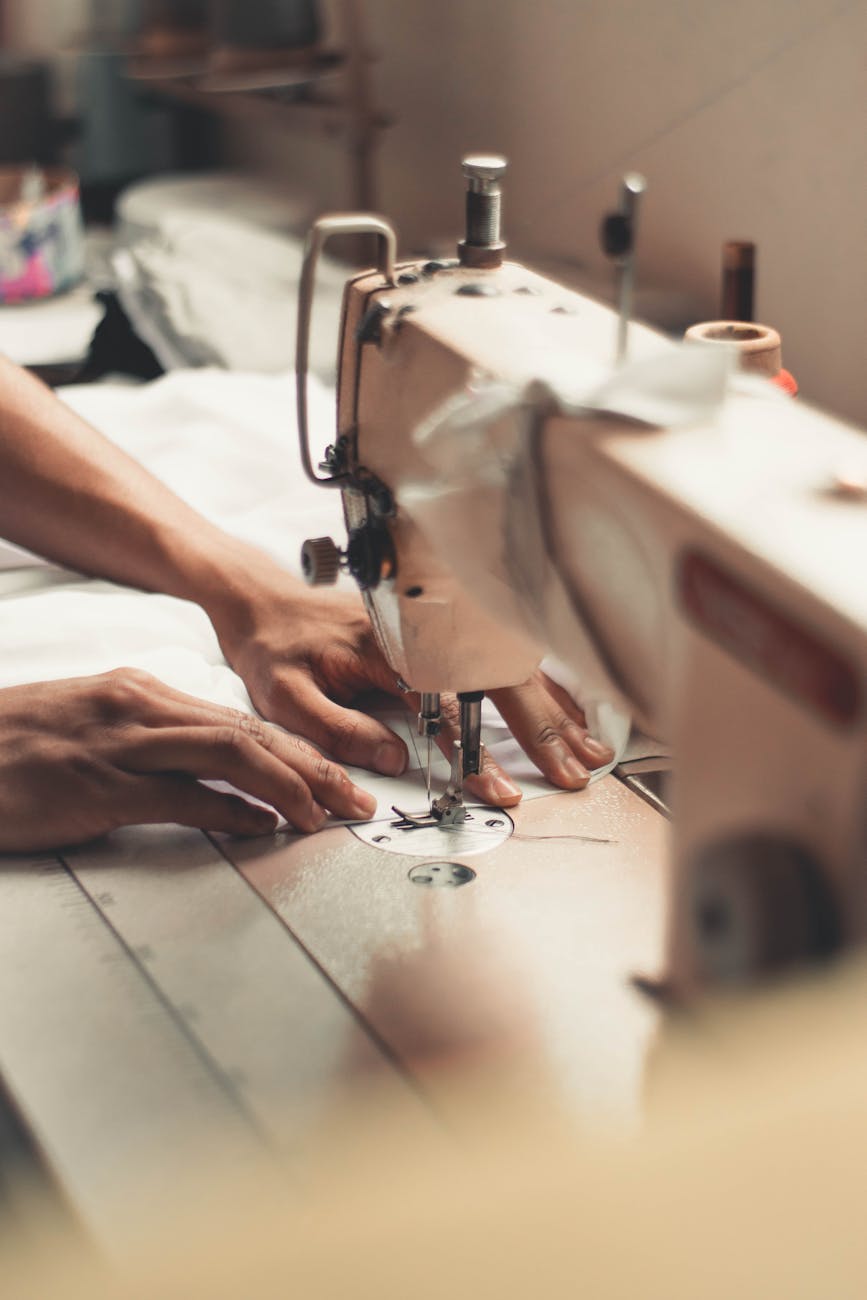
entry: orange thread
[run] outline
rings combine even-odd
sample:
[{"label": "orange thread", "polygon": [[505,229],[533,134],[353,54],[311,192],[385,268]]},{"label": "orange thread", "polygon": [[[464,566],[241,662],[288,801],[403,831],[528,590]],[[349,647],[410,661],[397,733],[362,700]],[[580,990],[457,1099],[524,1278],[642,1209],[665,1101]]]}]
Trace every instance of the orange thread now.
[{"label": "orange thread", "polygon": [[792,374],[782,367],[771,381],[781,388],[785,392],[792,397],[796,396],[799,390],[797,382]]}]

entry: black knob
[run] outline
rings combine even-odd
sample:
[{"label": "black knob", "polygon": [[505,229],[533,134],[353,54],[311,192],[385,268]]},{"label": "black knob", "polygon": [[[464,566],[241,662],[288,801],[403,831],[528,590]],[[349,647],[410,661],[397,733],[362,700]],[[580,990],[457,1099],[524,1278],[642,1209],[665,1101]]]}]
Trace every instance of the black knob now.
[{"label": "black knob", "polygon": [[376,589],[382,579],[393,576],[395,569],[395,555],[390,533],[384,524],[375,520],[371,520],[350,532],[347,550],[347,562],[349,570],[362,590]]}]

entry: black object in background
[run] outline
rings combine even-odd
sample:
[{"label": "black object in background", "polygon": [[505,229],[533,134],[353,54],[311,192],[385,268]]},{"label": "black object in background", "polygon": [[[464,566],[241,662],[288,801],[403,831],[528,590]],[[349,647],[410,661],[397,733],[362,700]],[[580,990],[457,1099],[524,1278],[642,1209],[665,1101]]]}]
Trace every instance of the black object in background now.
[{"label": "black object in background", "polygon": [[729,241],[723,245],[721,301],[720,317],[724,320],[751,322],[755,319],[754,312],[756,248],[754,243],[747,241]]},{"label": "black object in background", "polygon": [[322,34],[317,0],[212,0],[212,36],[216,44],[250,48],[307,47],[316,44]]},{"label": "black object in background", "polygon": [[23,59],[5,53],[0,55],[0,164],[42,163],[49,164],[56,160],[57,131],[52,118],[50,77],[48,65],[34,60]]},{"label": "black object in background", "polygon": [[154,379],[166,372],[151,349],[136,333],[115,292],[106,290],[98,292],[95,297],[105,308],[104,316],[98,325],[91,340],[87,356],[83,362],[34,365],[26,367],[50,387],[72,384],[94,382],[110,374],[122,374],[144,380]]},{"label": "black object in background", "polygon": [[145,380],[157,378],[164,373],[164,369],[151,349],[136,333],[116,294],[111,291],[100,291],[95,298],[105,307],[105,313],[94,333],[86,360],[73,381],[79,383],[93,382],[108,374],[121,373]]}]

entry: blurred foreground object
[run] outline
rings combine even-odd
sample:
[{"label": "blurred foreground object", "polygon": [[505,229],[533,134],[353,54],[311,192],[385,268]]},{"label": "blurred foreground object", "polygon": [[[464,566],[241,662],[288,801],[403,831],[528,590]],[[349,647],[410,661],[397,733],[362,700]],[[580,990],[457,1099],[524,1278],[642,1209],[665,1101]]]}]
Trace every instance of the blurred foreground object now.
[{"label": "blurred foreground object", "polygon": [[54,1229],[27,1243],[7,1236],[1,1258],[7,1294],[51,1300],[237,1299],[240,1294],[278,1300],[288,1289],[309,1300],[351,1295],[358,1300],[440,1300],[444,1295],[513,1300],[539,1294],[558,1300],[586,1294],[596,1300],[771,1300],[860,1300],[867,1286],[867,1249],[859,1218],[867,1144],[862,1116],[867,1077],[867,1050],[854,1028],[863,1012],[867,975],[861,962],[799,987],[787,987],[750,1001],[707,1008],[701,1016],[674,1021],[660,1040],[647,1129],[629,1143],[589,1142],[570,1134],[547,1100],[510,1093],[498,1076],[454,1077],[451,1139],[409,1125],[370,1096],[325,1135],[302,1198],[276,1191],[269,1173],[223,1165],[218,1134],[214,1135],[213,1162],[181,1176],[137,1223],[137,1243],[109,1267],[79,1251]]}]

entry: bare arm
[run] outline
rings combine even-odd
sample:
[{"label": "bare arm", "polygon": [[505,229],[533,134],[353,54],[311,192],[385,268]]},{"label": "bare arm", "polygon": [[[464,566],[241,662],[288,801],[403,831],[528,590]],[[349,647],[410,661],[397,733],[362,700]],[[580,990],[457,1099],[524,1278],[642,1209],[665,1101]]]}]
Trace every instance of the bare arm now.
[{"label": "bare arm", "polygon": [[124,584],[190,599],[208,608],[211,603],[227,603],[244,589],[244,570],[253,560],[258,568],[268,563],[261,553],[234,540],[200,516],[158,480],[57,399],[53,393],[27,372],[0,356],[0,535],[78,572],[108,578]]}]

